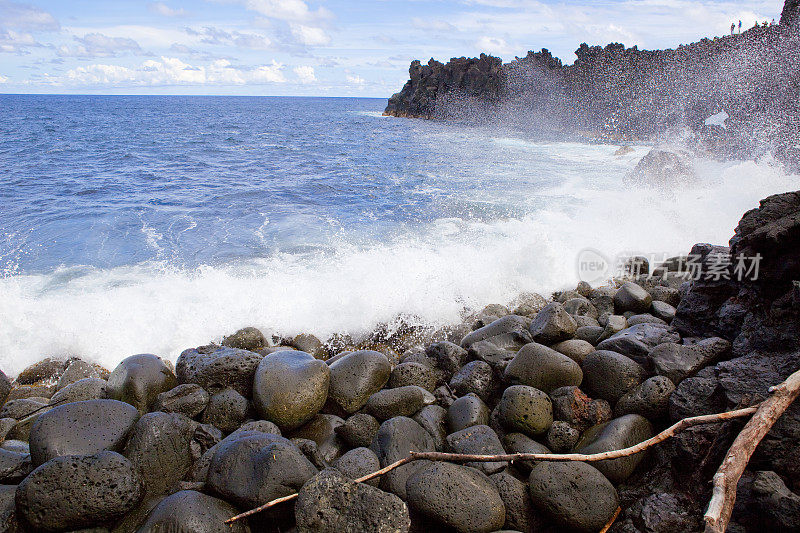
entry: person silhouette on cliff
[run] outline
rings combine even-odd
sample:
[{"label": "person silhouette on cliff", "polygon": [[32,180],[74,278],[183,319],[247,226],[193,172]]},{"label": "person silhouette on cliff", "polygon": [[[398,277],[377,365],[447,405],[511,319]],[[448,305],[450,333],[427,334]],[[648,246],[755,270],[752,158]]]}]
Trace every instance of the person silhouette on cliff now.
[{"label": "person silhouette on cliff", "polygon": [[731,26],[731,35],[734,35],[735,31],[735,23],[732,23]]},{"label": "person silhouette on cliff", "polygon": [[742,26],[742,22],[743,21],[739,20],[738,27],[739,30],[739,34],[741,34]]}]

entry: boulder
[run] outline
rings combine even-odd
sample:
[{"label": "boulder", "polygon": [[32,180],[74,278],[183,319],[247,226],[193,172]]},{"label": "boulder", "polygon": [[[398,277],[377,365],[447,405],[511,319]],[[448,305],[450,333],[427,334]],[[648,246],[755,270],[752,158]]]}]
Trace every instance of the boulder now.
[{"label": "boulder", "polygon": [[71,383],[60,390],[53,395],[50,400],[51,405],[90,400],[97,399],[105,399],[108,397],[107,392],[107,382],[99,378],[84,378]]},{"label": "boulder", "polygon": [[598,318],[599,314],[594,305],[585,297],[575,297],[567,300],[563,303],[564,310],[575,319],[577,317],[589,317],[596,320]]},{"label": "boulder", "polygon": [[401,387],[381,390],[370,396],[365,406],[365,411],[381,421],[399,416],[411,416],[420,410],[426,403],[425,389],[415,385],[409,385]]},{"label": "boulder", "polygon": [[680,336],[668,326],[654,323],[641,323],[627,328],[598,343],[597,350],[608,350],[617,352],[627,356],[642,364],[646,364],[648,352],[659,344],[669,342],[679,342]]},{"label": "boulder", "polygon": [[581,326],[576,329],[575,340],[581,340],[593,345],[597,344],[604,332],[604,328],[600,326],[589,325],[585,326]]},{"label": "boulder", "polygon": [[93,366],[86,362],[80,359],[74,359],[69,364],[61,376],[60,376],[56,385],[56,390],[58,391],[75,382],[87,378],[100,378],[99,374]]},{"label": "boulder", "polygon": [[316,356],[321,353],[324,344],[315,336],[311,334],[301,333],[292,338],[289,344],[296,349]]},{"label": "boulder", "polygon": [[[447,436],[446,440],[449,447],[454,453],[466,454],[495,455],[504,453],[504,448],[497,434],[488,425],[476,425],[451,434]],[[499,462],[472,462],[465,464],[482,471],[486,474],[492,474],[504,470],[507,466],[507,462],[497,461]]]},{"label": "boulder", "polygon": [[697,182],[697,177],[691,161],[687,153],[678,153],[662,148],[654,148],[637,163],[635,168],[624,177],[624,183],[630,185],[671,188],[683,186]]},{"label": "boulder", "polygon": [[136,533],[160,533],[164,532],[189,533],[249,533],[250,529],[245,519],[227,525],[225,521],[239,513],[235,507],[224,501],[193,490],[184,490],[175,493],[163,499],[151,511]]},{"label": "boulder", "polygon": [[496,487],[488,477],[479,471],[469,467],[443,462],[434,462],[419,470],[408,479],[407,486],[408,501],[411,508],[423,514],[437,523],[461,533],[488,533],[502,528],[505,521],[505,506]]},{"label": "boulder", "polygon": [[224,338],[221,344],[226,347],[250,351],[254,352],[265,347],[269,346],[269,343],[263,334],[259,329],[252,327],[245,327],[237,331],[233,334]]},{"label": "boulder", "polygon": [[438,379],[437,375],[434,369],[424,364],[417,362],[405,362],[398,365],[392,370],[388,384],[389,388],[397,388],[410,385],[417,385],[431,392],[436,388]]},{"label": "boulder", "polygon": [[332,464],[346,449],[344,440],[339,435],[337,429],[345,424],[345,420],[337,416],[328,414],[318,414],[306,424],[290,433],[291,438],[300,438],[312,440],[316,445],[319,456],[325,464]]},{"label": "boulder", "polygon": [[657,345],[648,354],[647,359],[648,365],[655,373],[668,378],[677,385],[684,379],[692,376],[702,369],[723,359],[730,353],[731,343],[724,339],[717,337],[711,337],[692,344],[685,345],[674,343],[665,343]]},{"label": "boulder", "polygon": [[484,401],[488,401],[497,386],[496,382],[494,372],[490,364],[481,360],[476,360],[468,363],[456,372],[450,381],[449,386],[457,396],[462,396],[472,392],[477,395]]},{"label": "boulder", "polygon": [[612,408],[608,401],[602,399],[598,400],[593,400],[577,387],[564,387],[553,391],[551,395],[553,406],[553,415],[555,420],[565,421],[580,431],[601,423],[611,420]]},{"label": "boulder", "polygon": [[512,530],[524,533],[536,533],[545,529],[546,525],[545,521],[538,510],[533,507],[526,484],[515,477],[507,471],[502,471],[489,476],[504,503],[506,514],[506,520],[504,526],[505,530]]},{"label": "boulder", "polygon": [[[382,468],[408,456],[411,451],[425,452],[430,451],[435,451],[435,442],[429,433],[415,421],[406,417],[396,417],[382,423],[370,447],[373,452],[378,456]],[[425,465],[426,461],[415,461],[397,468],[381,477],[381,488],[397,495],[402,499],[406,500],[406,482],[410,476]]]},{"label": "boulder", "polygon": [[[467,350],[458,345],[447,341],[430,344],[426,349],[426,355],[441,372],[444,379],[447,380],[465,364],[467,359]],[[470,333],[461,344],[463,345],[465,341],[470,345],[476,341],[470,340]],[[484,330],[494,331],[489,325],[472,333],[477,333]]]},{"label": "boulder", "polygon": [[628,327],[626,316],[610,314],[605,316],[605,323],[600,322],[604,329],[596,344],[605,340],[622,331]]},{"label": "boulder", "polygon": [[506,388],[498,405],[498,412],[501,423],[510,431],[524,433],[532,437],[544,434],[553,422],[553,412],[551,398],[541,390],[525,385],[517,385]]},{"label": "boulder", "polygon": [[609,480],[597,469],[587,463],[575,462],[552,462],[545,461],[534,464],[529,477],[529,490],[533,505],[545,514],[559,529],[584,533],[595,533],[601,530],[615,512],[619,504],[619,497],[616,490]]},{"label": "boulder", "polygon": [[587,390],[592,395],[607,400],[613,404],[629,391],[641,383],[645,377],[645,371],[643,367],[628,357],[617,352],[605,350],[599,350],[586,357],[583,367],[584,377],[584,384]]},{"label": "boulder", "polygon": [[[507,453],[521,453],[544,454],[552,453],[551,450],[544,445],[532,439],[526,435],[521,433],[509,433],[503,437],[503,446]],[[515,469],[524,474],[529,473],[533,465],[537,461],[514,461],[513,465]]]},{"label": "boulder", "polygon": [[568,357],[574,361],[579,365],[581,365],[586,356],[595,350],[594,346],[588,341],[575,338],[563,341],[552,346],[552,349]]},{"label": "boulder", "polygon": [[109,398],[126,402],[136,407],[140,414],[148,412],[159,394],[169,390],[177,385],[176,377],[171,369],[157,356],[149,354],[142,354],[129,357],[120,362],[108,378],[107,393]]},{"label": "boulder", "polygon": [[50,382],[55,383],[64,371],[70,362],[69,360],[48,357],[25,368],[17,377],[16,382],[22,385],[32,385],[42,382]]},{"label": "boulder", "polygon": [[668,414],[670,396],[675,391],[675,387],[671,380],[664,376],[655,376],[648,379],[624,395],[617,403],[614,410],[615,416],[621,416],[627,414],[639,414],[651,420],[657,420],[665,418]]},{"label": "boulder", "polygon": [[[340,472],[348,478],[355,480],[380,469],[380,461],[373,451],[365,447],[359,447],[349,451],[336,460],[334,465],[335,469]],[[376,477],[365,482],[371,485],[378,486],[380,479]]]},{"label": "boulder", "polygon": [[434,439],[437,451],[443,451],[446,443],[447,429],[447,416],[448,410],[438,405],[429,405],[424,407],[417,413],[412,418],[426,430]]},{"label": "boulder", "polygon": [[577,325],[574,319],[568,314],[563,305],[557,302],[553,302],[544,307],[536,316],[530,324],[529,331],[533,341],[543,344],[554,344],[568,339],[573,337],[577,329]]},{"label": "boulder", "polygon": [[447,418],[447,422],[448,428],[451,433],[476,425],[483,425],[488,423],[490,413],[489,409],[483,401],[475,394],[470,393],[454,401],[448,409]]},{"label": "boulder", "polygon": [[170,390],[159,394],[153,406],[154,410],[158,411],[180,413],[190,418],[194,418],[201,414],[208,404],[210,398],[207,392],[199,385],[191,383],[186,383],[177,386]]},{"label": "boulder", "polygon": [[[474,343],[482,341],[488,341],[502,349],[517,349],[523,345],[532,341],[531,335],[528,329],[529,325],[529,319],[520,316],[512,315],[508,315],[470,333],[463,338],[460,344],[462,348],[469,349]],[[463,359],[457,366],[453,365],[449,370],[451,370],[450,375],[456,371],[464,364]]]},{"label": "boulder", "polygon": [[144,493],[142,481],[134,465],[117,452],[106,451],[93,455],[72,455],[51,459],[37,468],[19,484],[16,495],[18,513],[37,531],[64,531],[101,526],[115,522],[138,504]]},{"label": "boulder", "polygon": [[651,313],[656,317],[666,322],[669,323],[675,318],[676,308],[668,303],[662,301],[654,300],[651,305]]},{"label": "boulder", "polygon": [[555,421],[550,427],[547,432],[545,440],[549,449],[556,453],[566,453],[572,450],[580,438],[580,432],[566,421]]},{"label": "boulder", "polygon": [[370,396],[383,388],[390,378],[391,365],[385,355],[375,351],[361,350],[346,355],[330,365],[330,380],[329,397],[332,403],[349,415],[363,408]]},{"label": "boulder", "polygon": [[247,398],[251,398],[253,380],[256,369],[263,358],[260,354],[250,351],[224,347],[209,351],[194,349],[185,350],[179,357],[176,364],[176,372],[178,383],[193,383],[199,385],[211,395],[228,387],[232,388]]},{"label": "boulder", "polygon": [[248,417],[249,411],[249,403],[247,399],[232,388],[227,388],[218,392],[211,397],[208,404],[203,413],[202,422],[206,424],[210,424],[218,428],[224,433],[229,433],[240,427]]},{"label": "boulder", "polygon": [[3,448],[0,448],[0,483],[5,484],[12,484],[17,483],[23,479],[30,473],[33,468],[31,463],[30,454],[24,450],[14,451]]},{"label": "boulder", "polygon": [[636,313],[645,313],[649,311],[652,301],[652,297],[646,290],[636,283],[630,282],[625,282],[619,287],[614,296],[614,304],[615,312],[619,314],[629,311]]},{"label": "boulder", "polygon": [[349,445],[354,448],[359,447],[366,447],[371,444],[380,426],[380,424],[375,417],[365,413],[357,413],[346,419],[345,423],[334,428],[335,432]]},{"label": "boulder", "polygon": [[275,423],[282,429],[293,429],[299,427],[313,418],[323,407],[327,399],[331,374],[331,367],[307,353],[298,351],[281,351],[270,354],[263,358],[254,375],[253,388],[253,402],[256,409],[262,417]]},{"label": "boulder", "polygon": [[[627,448],[653,437],[653,428],[650,422],[641,415],[629,414],[612,420],[608,423],[595,426],[584,433],[575,448],[575,453],[591,454]],[[614,483],[618,483],[627,480],[645,456],[644,452],[630,456],[596,462],[592,465]]]},{"label": "boulder", "polygon": [[356,483],[335,470],[326,469],[314,477],[301,488],[295,506],[297,529],[300,533],[339,533],[344,531],[354,533],[408,533],[411,523],[407,505],[397,496],[368,485]]},{"label": "boulder", "polygon": [[543,345],[531,342],[523,347],[505,369],[505,377],[509,382],[533,387],[548,393],[560,387],[573,385],[578,387],[583,379],[583,373],[580,366],[576,362],[565,355]]},{"label": "boulder", "polygon": [[38,466],[56,457],[68,455],[91,455],[105,450],[121,451],[131,430],[139,418],[139,414],[135,407],[120,401],[107,399],[69,403],[58,406],[40,416],[32,426],[30,437],[31,458],[34,466]]},{"label": "boulder", "polygon": [[541,295],[534,293],[522,293],[514,302],[513,314],[515,315],[533,318],[541,309],[547,305],[547,300]]},{"label": "boulder", "polygon": [[12,439],[25,440],[29,440],[30,431],[36,420],[44,414],[50,409],[48,406],[49,400],[45,398],[40,398],[33,397],[23,399],[7,401],[0,410],[0,419],[10,418],[15,420],[15,425],[11,427],[7,436]]}]

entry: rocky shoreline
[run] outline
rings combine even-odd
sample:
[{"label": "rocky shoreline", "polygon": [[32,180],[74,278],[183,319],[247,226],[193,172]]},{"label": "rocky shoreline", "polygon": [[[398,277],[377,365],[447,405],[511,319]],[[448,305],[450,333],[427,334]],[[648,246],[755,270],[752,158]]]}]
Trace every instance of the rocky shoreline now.
[{"label": "rocky shoreline", "polygon": [[[689,147],[701,153],[726,158],[758,158],[769,152],[792,171],[800,170],[800,88],[797,65],[800,61],[800,2],[787,0],[779,24],[770,27],[758,26],[738,34],[702,40],[670,50],[641,50],[614,43],[601,47],[582,44],[573,65],[565,65],[545,49],[505,64],[498,58],[482,54],[479,58],[454,58],[445,64],[432,59],[426,64],[414,60],[409,68],[409,80],[401,90],[389,99],[385,115],[496,123],[547,136],[566,135],[607,142],[657,141],[667,136],[682,136]],[[728,117],[722,124],[707,119],[724,111]]]},{"label": "rocky shoreline", "polygon": [[[594,289],[585,283],[546,297],[524,294],[511,306],[491,305],[456,326],[435,331],[412,327],[380,331],[358,341],[343,335],[324,343],[310,335],[270,339],[254,328],[242,329],[218,344],[185,350],[174,365],[150,354],[129,356],[110,372],[79,359],[40,361],[12,380],[0,374],[0,530],[5,531],[180,532],[266,531],[395,532],[598,531],[621,509],[612,533],[699,532],[712,476],[742,422],[693,427],[646,453],[594,463],[516,462],[451,463],[422,461],[407,464],[365,484],[352,481],[417,451],[448,451],[471,454],[597,452],[619,449],[641,442],[680,418],[755,404],[800,365],[800,216],[800,191],[769,197],[742,218],[729,247],[696,244],[689,256],[701,270],[691,270],[679,258],[651,268],[643,257],[630,259],[627,278]],[[786,411],[759,447],[741,481],[730,531],[794,531],[800,526],[800,404]],[[737,276],[735,262],[719,268],[718,257],[760,257],[758,276]],[[298,499],[227,526],[231,516],[298,491]]]}]

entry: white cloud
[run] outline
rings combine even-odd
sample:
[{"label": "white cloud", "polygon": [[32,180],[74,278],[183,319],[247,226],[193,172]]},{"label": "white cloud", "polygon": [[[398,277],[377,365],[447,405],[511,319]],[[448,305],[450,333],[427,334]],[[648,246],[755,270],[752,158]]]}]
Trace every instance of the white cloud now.
[{"label": "white cloud", "polygon": [[329,44],[331,40],[330,36],[321,28],[317,27],[308,26],[300,24],[292,24],[291,29],[292,35],[296,38],[299,43],[309,46],[317,46]]},{"label": "white cloud", "polygon": [[0,75],[0,84],[3,84],[8,82],[8,78],[4,76]]},{"label": "white cloud", "polygon": [[178,17],[185,16],[186,14],[185,10],[181,8],[175,9],[168,6],[162,2],[153,2],[148,5],[150,10],[163,16],[170,17]]},{"label": "white cloud", "polygon": [[37,7],[28,5],[5,1],[0,1],[0,23],[2,26],[28,30],[50,30],[54,31],[59,29],[60,25],[53,15]]},{"label": "white cloud", "polygon": [[32,34],[25,32],[17,32],[11,29],[6,29],[0,28],[0,52],[13,53],[25,53],[26,48],[43,46],[33,37]]},{"label": "white cloud", "polygon": [[56,54],[61,57],[113,57],[122,52],[141,52],[141,48],[135,40],[123,37],[110,37],[101,33],[89,33],[82,37],[74,36],[73,38],[78,44],[73,46],[63,45],[57,49]]},{"label": "white cloud", "polygon": [[475,47],[481,51],[489,54],[498,55],[509,53],[512,49],[505,40],[500,38],[493,38],[486,36],[481,36],[475,44]]},{"label": "white cloud", "polygon": [[229,31],[211,26],[206,26],[200,29],[186,28],[186,33],[191,36],[199,38],[199,42],[203,44],[220,45],[234,45],[241,48],[260,50],[269,49],[272,45],[272,41],[264,35],[252,33],[245,33],[237,31]]},{"label": "white cloud", "polygon": [[346,79],[346,80],[349,84],[358,86],[360,87],[365,85],[367,81],[363,78],[357,75],[353,74],[347,74]]},{"label": "white cloud", "polygon": [[293,69],[293,71],[296,75],[302,84],[308,84],[313,83],[317,81],[313,67],[309,66],[298,66]]},{"label": "white cloud", "polygon": [[257,12],[267,17],[287,21],[301,21],[322,20],[332,18],[332,14],[326,9],[321,7],[316,10],[311,10],[303,0],[244,0],[244,5],[249,9]]}]

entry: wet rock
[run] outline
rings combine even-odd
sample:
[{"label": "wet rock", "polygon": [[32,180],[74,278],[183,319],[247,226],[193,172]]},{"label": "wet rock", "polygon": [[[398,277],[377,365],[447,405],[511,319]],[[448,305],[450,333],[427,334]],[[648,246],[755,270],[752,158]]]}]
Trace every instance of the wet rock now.
[{"label": "wet rock", "polygon": [[575,340],[582,340],[594,345],[599,341],[605,330],[605,328],[598,326],[593,326],[582,326],[577,328],[575,336]]},{"label": "wet rock", "polygon": [[501,528],[505,522],[505,506],[496,487],[488,477],[473,468],[442,462],[435,462],[420,470],[408,479],[407,489],[409,506],[442,525],[463,533],[480,532],[491,532]]},{"label": "wet rock", "polygon": [[358,413],[347,418],[344,424],[335,428],[335,432],[350,446],[354,448],[359,447],[366,447],[371,444],[381,424],[374,417],[365,413]]},{"label": "wet rock", "polygon": [[545,433],[553,422],[553,416],[552,403],[550,397],[542,391],[533,387],[522,385],[517,385],[506,388],[498,405],[498,412],[501,423],[510,431],[521,432],[533,437]]},{"label": "wet rock", "polygon": [[300,489],[304,483],[316,475],[317,471],[313,465],[294,444],[284,438],[273,434],[256,432],[243,432],[236,438],[226,439],[219,444],[210,463],[207,480],[207,486],[211,492],[236,505],[246,509],[256,507],[273,499],[293,493]]},{"label": "wet rock", "polygon": [[437,405],[430,405],[424,407],[411,418],[419,424],[433,437],[437,451],[443,451],[446,443],[447,429],[447,409]]},{"label": "wet rock", "polygon": [[386,357],[378,352],[366,350],[360,350],[347,355],[330,365],[330,380],[329,397],[332,402],[346,413],[351,414],[361,409],[367,402],[370,396],[383,388],[390,378],[391,370],[391,365]]},{"label": "wet rock", "polygon": [[176,366],[177,379],[179,384],[191,383],[198,384],[211,395],[230,386],[246,398],[250,398],[252,394],[252,385],[255,371],[264,356],[257,353],[238,349],[224,347],[206,353],[195,349],[184,350],[179,357]]},{"label": "wet rock", "polygon": [[[443,378],[447,380],[466,363],[467,351],[460,346],[450,342],[445,341],[429,345],[426,349],[426,355],[435,364],[437,368],[441,370]],[[470,345],[476,341],[468,340],[470,336],[491,327],[487,326],[472,333],[465,338]]]},{"label": "wet rock", "polygon": [[[474,454],[489,455],[504,454],[504,449],[502,443],[496,433],[488,425],[476,425],[448,435],[446,439],[448,445],[451,450],[456,453],[473,455]],[[466,465],[480,470],[488,475],[504,470],[507,466],[507,462],[501,462],[474,462],[466,463]]]},{"label": "wet rock", "polygon": [[603,423],[611,420],[612,410],[608,400],[593,400],[577,387],[564,387],[554,391],[551,395],[554,419],[567,422],[579,431],[583,431],[597,424]]},{"label": "wet rock", "polygon": [[[11,388],[5,400],[6,401],[10,401],[18,399],[39,398],[51,398],[55,392],[55,385],[22,385]],[[0,377],[0,382],[2,381]]]},{"label": "wet rock", "polygon": [[141,354],[129,357],[120,362],[108,378],[107,391],[109,398],[126,402],[136,407],[140,414],[148,412],[159,394],[169,390],[178,385],[173,371],[160,358],[150,354]]},{"label": "wet rock", "polygon": [[392,370],[388,384],[388,388],[397,388],[410,385],[417,385],[431,392],[436,388],[437,384],[438,378],[434,369],[421,363],[415,362],[406,362],[398,365]]},{"label": "wet rock", "polygon": [[575,321],[567,312],[562,304],[554,302],[544,307],[536,316],[531,323],[529,331],[534,342],[544,344],[554,344],[573,337],[577,328]]},{"label": "wet rock", "polygon": [[[369,448],[363,447],[359,447],[351,450],[344,454],[335,463],[335,468],[349,479],[357,479],[374,472],[380,469],[380,462],[377,456]],[[379,482],[379,478],[375,478],[365,482],[371,485],[378,486]]]},{"label": "wet rock", "polygon": [[506,512],[506,520],[504,526],[506,530],[512,530],[525,533],[535,533],[544,529],[545,525],[544,519],[532,505],[526,484],[516,478],[507,471],[503,471],[490,476],[490,479],[495,486],[504,504]]},{"label": "wet rock", "polygon": [[648,313],[643,314],[639,314],[633,315],[627,318],[628,326],[634,326],[639,324],[643,324],[647,323],[652,324],[656,324],[665,326],[668,324],[664,321]]},{"label": "wet rock", "polygon": [[246,327],[237,331],[233,334],[224,338],[221,344],[227,347],[251,351],[255,352],[257,350],[267,347],[269,343],[261,331],[253,327]]},{"label": "wet rock", "polygon": [[[532,439],[526,435],[521,433],[509,433],[502,438],[503,446],[507,453],[546,454],[552,453],[551,450],[544,445]],[[515,469],[524,474],[529,473],[535,461],[513,461],[513,465]]]},{"label": "wet rock", "polygon": [[303,438],[312,440],[317,446],[320,458],[327,464],[331,464],[345,451],[345,443],[336,430],[345,424],[345,421],[338,416],[326,414],[319,414],[310,421],[290,434],[291,438]]},{"label": "wet rock", "polygon": [[179,385],[172,389],[158,395],[156,401],[153,406],[154,410],[158,411],[180,413],[190,418],[194,418],[201,414],[208,404],[210,398],[207,392],[199,385],[191,383],[188,383]]},{"label": "wet rock", "polygon": [[645,374],[643,367],[628,357],[617,352],[605,350],[599,350],[586,357],[583,367],[584,377],[584,386],[591,395],[607,400],[613,404],[629,391],[638,385],[644,380]]},{"label": "wet rock", "polygon": [[[615,419],[605,424],[595,426],[584,433],[575,448],[576,453],[592,454],[621,449],[643,442],[653,436],[653,429],[651,423],[641,415],[629,414]],[[615,459],[595,462],[593,465],[611,481],[617,483],[622,482],[630,476],[645,456],[645,454],[641,453]]]},{"label": "wet rock", "polygon": [[[428,451],[435,451],[435,442],[429,433],[415,421],[406,417],[396,417],[382,423],[372,443],[369,448],[379,457],[381,468],[408,456],[411,451],[423,452]],[[423,461],[415,461],[406,465],[401,466],[382,476],[380,485],[383,489],[393,493],[405,500],[406,496],[406,482],[410,476],[427,463]]]},{"label": "wet rock", "polygon": [[230,387],[214,394],[210,399],[208,404],[203,413],[202,422],[206,424],[210,424],[218,428],[224,433],[229,433],[240,427],[248,417],[249,411],[249,403],[247,399]]},{"label": "wet rock", "polygon": [[596,320],[598,318],[599,314],[594,305],[585,297],[575,297],[577,298],[572,298],[564,302],[564,310],[575,319],[577,317],[589,317]]},{"label": "wet rock", "polygon": [[135,466],[118,453],[107,451],[93,455],[57,457],[41,465],[19,484],[16,497],[18,511],[36,531],[61,531],[99,526],[114,522],[136,506],[143,495],[143,485]]},{"label": "wet rock", "polygon": [[477,361],[481,361],[487,363],[494,370],[499,373],[502,373],[507,365],[515,356],[517,351],[516,347],[512,350],[501,348],[489,341],[479,341],[471,345],[468,351],[468,358]]},{"label": "wet rock", "polygon": [[588,354],[596,350],[593,345],[585,340],[575,339],[568,339],[570,340],[563,341],[552,346],[552,349],[568,357],[580,365]]},{"label": "wet rock", "polygon": [[107,399],[107,382],[99,378],[84,378],[69,384],[54,394],[51,398],[50,403],[51,405],[81,401],[96,399]]},{"label": "wet rock", "polygon": [[495,390],[496,386],[494,372],[491,366],[487,362],[480,360],[472,361],[463,366],[451,379],[449,385],[450,389],[454,391],[456,395],[461,396],[471,393],[478,395],[482,400],[487,401]]},{"label": "wet rock", "polygon": [[31,429],[36,420],[49,409],[48,404],[49,400],[45,398],[38,399],[36,397],[9,401],[0,409],[0,418],[13,418],[16,422],[9,432],[7,436],[13,439],[24,440],[28,440]]},{"label": "wet rock", "polygon": [[616,288],[608,286],[604,286],[593,289],[588,298],[596,308],[600,316],[607,314],[614,314],[614,296],[617,290]]},{"label": "wet rock", "polygon": [[560,387],[573,385],[577,386],[581,384],[583,377],[583,373],[580,366],[570,358],[552,349],[538,343],[530,343],[522,348],[508,365],[505,371],[505,378],[513,383],[531,386],[548,393]]},{"label": "wet rock", "polygon": [[64,359],[46,358],[24,369],[18,376],[16,382],[22,385],[33,385],[40,382],[51,382],[55,383],[67,367],[70,361]]},{"label": "wet rock", "polygon": [[331,533],[339,533],[345,531],[355,533],[405,533],[409,530],[411,522],[407,505],[398,497],[371,486],[353,482],[335,470],[329,469],[320,473],[303,486],[299,493],[295,507],[298,532]]},{"label": "wet rock", "polygon": [[69,385],[79,380],[86,378],[98,378],[100,377],[96,369],[88,363],[79,359],[75,359],[70,362],[61,376],[60,376],[56,385],[56,390],[60,390]]},{"label": "wet rock", "polygon": [[647,357],[649,366],[656,373],[670,379],[673,383],[678,384],[684,379],[692,376],[702,369],[723,359],[730,353],[731,343],[724,339],[717,337],[711,337],[690,345],[685,345],[674,343],[667,343],[659,344],[650,351]]},{"label": "wet rock", "polygon": [[516,298],[514,303],[513,314],[515,315],[533,318],[541,309],[547,305],[547,300],[541,295],[534,293],[525,293]]},{"label": "wet rock", "polygon": [[620,314],[627,311],[632,311],[635,313],[646,313],[649,309],[652,302],[652,296],[643,288],[637,284],[632,282],[625,282],[619,288],[614,296],[614,307],[616,312]]},{"label": "wet rock", "polygon": [[256,409],[262,417],[275,423],[282,429],[293,429],[299,427],[313,418],[323,407],[328,395],[331,372],[329,366],[307,353],[299,351],[283,351],[273,353],[263,358],[254,375],[253,388],[253,402]]},{"label": "wet rock", "polygon": [[608,350],[617,352],[627,356],[642,364],[646,364],[648,352],[659,344],[670,342],[679,342],[680,336],[668,326],[659,324],[647,323],[642,323],[628,327],[596,345],[598,350]]},{"label": "wet rock", "polygon": [[658,285],[650,288],[649,290],[654,302],[662,302],[676,308],[680,302],[680,293],[679,289],[665,286]]},{"label": "wet rock", "polygon": [[800,531],[800,496],[790,490],[776,473],[771,471],[761,471],[756,473],[753,483],[753,492],[756,504],[766,519],[766,525],[774,531]]},{"label": "wet rock", "polygon": [[661,376],[654,376],[646,380],[641,384],[628,392],[619,400],[615,406],[614,412],[617,417],[627,414],[639,414],[651,420],[658,420],[664,418],[668,415],[669,399],[675,388],[674,384],[667,377]]},{"label": "wet rock", "polygon": [[136,408],[126,403],[115,400],[102,399],[63,404],[54,408],[40,416],[32,426],[30,437],[31,458],[34,465],[38,466],[56,457],[68,455],[85,455],[94,454],[105,450],[121,451],[131,430],[139,417]]},{"label": "wet rock", "polygon": [[[512,315],[508,315],[497,320],[486,326],[474,331],[463,338],[460,344],[462,348],[467,349],[477,342],[484,341],[488,341],[495,345],[498,349],[510,349],[515,350],[533,340],[528,329],[529,325],[529,319],[520,316]],[[462,359],[458,365],[452,365],[448,370],[450,377],[454,373],[466,362]]]},{"label": "wet rock", "polygon": [[321,351],[323,347],[323,343],[316,337],[310,334],[299,334],[292,339],[290,345],[299,350],[314,355],[314,356],[321,355]]},{"label": "wet rock", "polygon": [[201,493],[193,490],[184,490],[171,495],[161,501],[150,513],[142,526],[138,529],[137,533],[185,532],[198,533],[249,533],[250,529],[245,519],[226,525],[226,520],[239,513],[235,507],[222,500]]},{"label": "wet rock", "polygon": [[434,390],[435,403],[445,408],[449,408],[457,399],[456,395],[445,385],[443,385]]},{"label": "wet rock", "polygon": [[619,506],[619,497],[613,485],[600,471],[587,463],[573,462],[544,462],[534,464],[529,479],[529,490],[533,504],[546,515],[557,527],[576,532],[594,533],[602,529]]},{"label": "wet rock", "polygon": [[555,421],[548,430],[546,436],[546,442],[548,447],[556,453],[565,453],[571,451],[577,443],[580,438],[580,434],[578,430],[571,426],[568,422],[562,421]]},{"label": "wet rock", "polygon": [[23,451],[12,451],[0,448],[0,483],[5,484],[12,484],[17,483],[27,476],[33,469],[30,458],[30,454]]},{"label": "wet rock", "polygon": [[448,427],[451,433],[476,425],[484,425],[488,423],[490,412],[485,403],[476,394],[470,393],[453,402],[453,404],[449,407],[447,415],[447,421]]},{"label": "wet rock", "polygon": [[397,388],[381,390],[370,396],[365,406],[365,411],[381,421],[398,416],[410,416],[419,411],[426,403],[425,398],[424,389],[415,385],[410,385]]},{"label": "wet rock", "polygon": [[667,323],[669,323],[674,319],[676,311],[675,307],[667,303],[662,301],[654,300],[651,305],[651,313],[656,317],[662,320]]},{"label": "wet rock", "polygon": [[123,455],[135,465],[141,474],[146,492],[150,495],[165,494],[176,487],[193,465],[193,459],[189,448],[195,433],[195,424],[185,416],[173,413],[154,412],[145,415],[137,422],[125,447]]}]

